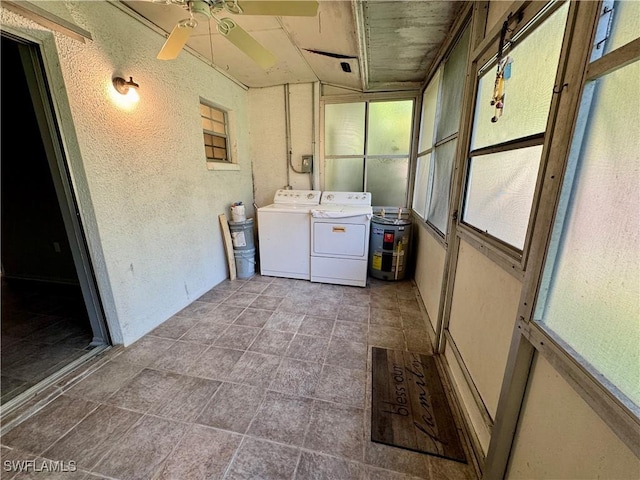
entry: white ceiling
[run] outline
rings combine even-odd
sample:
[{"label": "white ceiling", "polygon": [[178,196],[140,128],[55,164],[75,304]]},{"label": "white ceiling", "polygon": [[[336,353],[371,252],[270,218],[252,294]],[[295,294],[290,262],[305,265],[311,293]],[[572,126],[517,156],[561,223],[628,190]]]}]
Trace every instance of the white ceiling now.
[{"label": "white ceiling", "polygon": [[[385,1],[379,0],[320,0],[316,17],[282,17],[233,14],[226,12],[219,15],[231,18],[278,58],[274,67],[264,70],[218,32],[216,21],[197,16],[198,25],[187,41],[187,46],[248,87],[257,87],[317,81],[360,91],[412,89],[420,86],[435,55],[463,2],[436,0]],[[189,17],[187,10],[180,5],[156,3],[150,0],[120,1],[123,4],[168,34],[179,21]],[[349,63],[351,73],[343,72],[340,62]],[[337,54],[340,58],[309,52],[309,50]],[[158,52],[165,41],[159,38]]]}]

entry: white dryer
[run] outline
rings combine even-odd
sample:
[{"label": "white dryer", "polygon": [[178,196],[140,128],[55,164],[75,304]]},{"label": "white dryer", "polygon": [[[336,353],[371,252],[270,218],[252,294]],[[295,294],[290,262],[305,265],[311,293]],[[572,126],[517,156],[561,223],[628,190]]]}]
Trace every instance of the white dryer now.
[{"label": "white dryer", "polygon": [[281,189],[276,192],[273,204],[258,208],[257,212],[258,224],[258,234],[260,258],[260,269],[261,275],[310,280],[310,211],[319,205],[321,192],[314,190],[287,190]]},{"label": "white dryer", "polygon": [[323,192],[319,206],[311,210],[311,282],[317,282],[365,287],[367,283],[369,240],[370,242],[370,221],[372,217],[371,196],[370,192]]}]

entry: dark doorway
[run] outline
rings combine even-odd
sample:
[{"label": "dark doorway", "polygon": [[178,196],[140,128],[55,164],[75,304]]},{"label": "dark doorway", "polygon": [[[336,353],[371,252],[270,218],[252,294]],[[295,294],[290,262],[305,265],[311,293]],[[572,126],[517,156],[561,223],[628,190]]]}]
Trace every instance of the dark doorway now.
[{"label": "dark doorway", "polygon": [[0,402],[4,405],[24,392],[44,382],[54,374],[92,351],[96,345],[103,342],[102,335],[95,335],[78,271],[76,249],[61,199],[60,186],[65,179],[52,160],[52,147],[42,129],[42,118],[47,116],[42,111],[47,102],[34,102],[34,86],[41,71],[30,69],[28,58],[38,58],[38,49],[2,35],[1,42],[1,150],[0,154],[1,200],[1,254],[2,268],[1,291],[1,397]]}]

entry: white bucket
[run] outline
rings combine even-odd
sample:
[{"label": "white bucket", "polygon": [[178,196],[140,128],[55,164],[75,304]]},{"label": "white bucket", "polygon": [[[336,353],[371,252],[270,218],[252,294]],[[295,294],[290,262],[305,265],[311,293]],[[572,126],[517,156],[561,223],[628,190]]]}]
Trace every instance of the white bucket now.
[{"label": "white bucket", "polygon": [[236,266],[237,277],[240,279],[244,279],[252,277],[255,273],[255,248],[247,250],[234,250],[234,254]]},{"label": "white bucket", "polygon": [[244,205],[233,205],[235,206],[231,206],[231,216],[232,221],[237,222],[242,222],[246,220],[245,207]]},{"label": "white bucket", "polygon": [[234,249],[243,250],[254,249],[253,219],[248,219],[242,222],[238,222],[230,221],[229,224],[233,247]]}]

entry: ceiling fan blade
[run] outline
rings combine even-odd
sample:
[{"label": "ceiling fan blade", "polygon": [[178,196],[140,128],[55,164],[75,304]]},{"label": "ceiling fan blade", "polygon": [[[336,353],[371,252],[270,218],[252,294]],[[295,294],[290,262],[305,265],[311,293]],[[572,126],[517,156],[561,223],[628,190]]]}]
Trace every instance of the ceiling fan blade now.
[{"label": "ceiling fan blade", "polygon": [[157,59],[164,60],[171,60],[177,57],[186,43],[194,28],[194,27],[189,24],[184,24],[178,23],[174,28],[157,56]]},{"label": "ceiling fan blade", "polygon": [[265,70],[276,64],[276,57],[258,42],[247,32],[229,18],[223,18],[221,24],[218,29],[220,33],[252,59]]},{"label": "ceiling fan blade", "polygon": [[284,16],[316,16],[318,8],[318,1],[314,0],[245,0],[237,2],[242,10],[242,14],[247,15],[261,15]]}]

